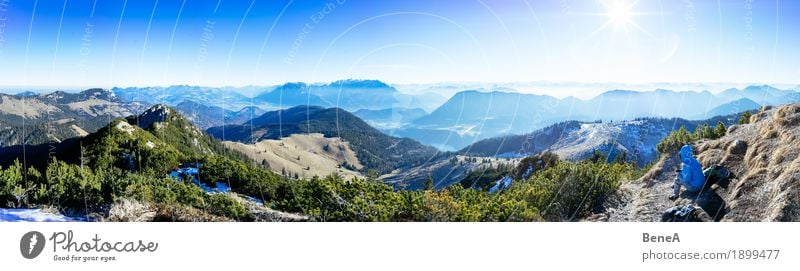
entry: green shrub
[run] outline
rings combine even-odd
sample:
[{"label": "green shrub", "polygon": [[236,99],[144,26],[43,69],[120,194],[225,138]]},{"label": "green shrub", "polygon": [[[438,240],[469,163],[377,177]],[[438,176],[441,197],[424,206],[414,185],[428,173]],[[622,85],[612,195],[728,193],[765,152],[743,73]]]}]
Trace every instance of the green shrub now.
[{"label": "green shrub", "polygon": [[750,123],[750,119],[752,115],[752,113],[748,111],[743,113],[742,114],[737,123],[740,124],[748,124]]},{"label": "green shrub", "polygon": [[677,152],[682,146],[690,143],[696,140],[703,139],[717,139],[726,135],[727,129],[722,122],[718,122],[716,126],[712,128],[707,124],[705,124],[698,126],[692,135],[683,125],[679,130],[671,132],[670,134],[657,144],[656,148],[659,153],[664,154],[672,154]]},{"label": "green shrub", "polygon": [[669,154],[677,152],[680,147],[693,141],[695,137],[682,125],[679,130],[671,132],[670,134],[657,144],[656,148],[659,153],[664,154]]},{"label": "green shrub", "polygon": [[0,167],[0,206],[5,207],[16,207],[20,204],[18,201],[18,187],[21,188],[23,184],[24,177],[22,171],[22,166],[17,159],[7,170]]},{"label": "green shrub", "polygon": [[210,156],[201,160],[201,163],[199,180],[205,184],[213,187],[217,181],[229,185],[234,192],[252,196],[267,201],[277,200],[276,192],[281,182],[285,182],[284,178],[269,170],[251,164],[221,156]]},{"label": "green shrub", "polygon": [[534,175],[528,180],[511,186],[506,193],[513,195],[539,210],[543,218],[550,221],[574,220],[582,217],[599,208],[606,198],[616,192],[622,180],[629,178],[634,168],[631,164],[580,162],[578,163],[560,163]]},{"label": "green shrub", "polygon": [[467,188],[472,188],[485,191],[490,189],[494,185],[497,180],[502,178],[510,173],[510,169],[506,167],[498,166],[500,167],[488,167],[480,168],[476,170],[471,172],[466,176],[459,182],[462,187]]},{"label": "green shrub", "polygon": [[372,182],[357,178],[345,181],[335,176],[330,176],[323,179],[315,177],[307,183],[308,187],[300,191],[306,192],[299,197],[309,199],[303,201],[309,204],[304,209],[304,213],[317,216],[324,221],[390,221],[397,220],[403,201],[402,197],[390,187],[382,183]]},{"label": "green shrub", "polygon": [[204,209],[210,213],[218,215],[237,219],[243,221],[252,221],[253,219],[252,215],[242,203],[227,195],[223,194],[211,194],[206,197],[207,204]]},{"label": "green shrub", "polygon": [[83,169],[76,165],[72,165],[55,159],[48,164],[45,176],[46,184],[47,199],[49,204],[54,204],[88,212],[98,208],[104,201],[102,190],[102,180],[89,169]]},{"label": "green shrub", "polygon": [[[554,153],[548,151],[538,155],[530,156],[524,158],[518,163],[513,172],[513,178],[518,180],[523,178],[531,176],[522,176],[526,173],[531,174],[538,171],[548,168],[556,164],[560,161],[559,157]],[[530,172],[527,171],[530,169]]]}]

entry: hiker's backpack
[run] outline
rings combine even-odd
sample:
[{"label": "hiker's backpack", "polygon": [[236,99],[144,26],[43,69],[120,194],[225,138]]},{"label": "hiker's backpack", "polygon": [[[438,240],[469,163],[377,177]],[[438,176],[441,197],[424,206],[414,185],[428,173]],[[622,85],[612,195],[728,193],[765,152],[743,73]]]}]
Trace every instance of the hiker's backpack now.
[{"label": "hiker's backpack", "polygon": [[686,205],[675,206],[668,209],[663,213],[661,218],[661,222],[696,222],[700,221],[696,214],[697,208],[691,204]]},{"label": "hiker's backpack", "polygon": [[723,166],[718,164],[715,164],[703,170],[703,174],[709,184],[718,183],[726,181],[735,178],[735,175],[730,172],[730,170]]}]

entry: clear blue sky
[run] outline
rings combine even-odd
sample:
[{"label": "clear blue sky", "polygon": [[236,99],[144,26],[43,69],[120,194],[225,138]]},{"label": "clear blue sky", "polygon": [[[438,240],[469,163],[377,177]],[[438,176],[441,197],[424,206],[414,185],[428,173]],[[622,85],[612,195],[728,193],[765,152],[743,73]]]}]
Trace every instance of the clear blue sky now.
[{"label": "clear blue sky", "polygon": [[291,81],[321,82],[347,78],[377,79],[392,83],[424,83],[448,81],[477,81],[496,82],[519,81],[641,82],[703,82],[798,83],[800,66],[800,1],[621,1],[524,1],[520,0],[446,1],[422,0],[382,1],[332,0],[328,1],[244,0],[158,0],[0,0],[0,86],[144,86],[182,84],[216,86],[268,85]]}]

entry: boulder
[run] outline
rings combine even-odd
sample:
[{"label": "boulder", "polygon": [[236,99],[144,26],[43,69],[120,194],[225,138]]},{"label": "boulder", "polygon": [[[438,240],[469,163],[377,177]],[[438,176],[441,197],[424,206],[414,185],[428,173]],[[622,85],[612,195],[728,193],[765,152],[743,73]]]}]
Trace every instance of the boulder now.
[{"label": "boulder", "polygon": [[737,139],[730,143],[728,150],[727,150],[729,154],[738,155],[743,155],[746,153],[748,145],[747,142]]}]

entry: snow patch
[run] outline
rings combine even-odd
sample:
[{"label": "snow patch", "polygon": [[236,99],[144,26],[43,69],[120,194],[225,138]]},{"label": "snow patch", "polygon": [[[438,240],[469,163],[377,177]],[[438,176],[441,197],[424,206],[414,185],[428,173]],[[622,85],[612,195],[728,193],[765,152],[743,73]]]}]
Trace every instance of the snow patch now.
[{"label": "snow patch", "polygon": [[223,183],[219,182],[215,182],[215,187],[213,188],[199,181],[199,164],[196,164],[192,166],[185,166],[171,172],[169,176],[176,181],[180,181],[187,177],[191,177],[191,182],[199,187],[203,190],[208,193],[227,193],[231,192],[231,188],[227,185]]},{"label": "snow patch", "polygon": [[54,214],[45,212],[40,209],[10,209],[0,208],[0,222],[71,222],[88,221],[84,218],[78,218],[70,217],[58,214]]},{"label": "snow patch", "polygon": [[513,180],[511,176],[504,176],[504,177],[496,181],[495,180],[495,185],[489,189],[489,192],[492,193],[505,188],[509,187],[513,181]]}]

